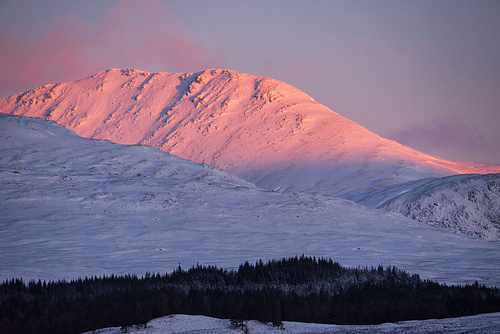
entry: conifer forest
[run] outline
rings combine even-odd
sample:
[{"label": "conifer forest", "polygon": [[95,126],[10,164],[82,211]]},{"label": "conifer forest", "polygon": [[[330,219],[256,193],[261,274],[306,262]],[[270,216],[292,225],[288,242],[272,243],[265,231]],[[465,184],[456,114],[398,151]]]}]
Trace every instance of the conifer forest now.
[{"label": "conifer forest", "polygon": [[252,264],[247,262],[230,271],[212,266],[196,266],[184,271],[180,266],[170,274],[146,273],[142,278],[133,275],[121,276],[88,277],[70,281],[36,281],[24,282],[20,279],[12,279],[0,284],[0,333],[78,333],[109,327],[146,326],[151,319],[172,314],[204,315],[217,318],[232,319],[232,324],[242,324],[244,320],[254,319],[280,327],[283,321],[292,321],[337,324],[376,324],[406,320],[455,317],[500,311],[500,289],[487,287],[476,284],[461,286],[449,286],[426,280],[393,267],[347,268],[329,259],[319,259],[302,256]]}]

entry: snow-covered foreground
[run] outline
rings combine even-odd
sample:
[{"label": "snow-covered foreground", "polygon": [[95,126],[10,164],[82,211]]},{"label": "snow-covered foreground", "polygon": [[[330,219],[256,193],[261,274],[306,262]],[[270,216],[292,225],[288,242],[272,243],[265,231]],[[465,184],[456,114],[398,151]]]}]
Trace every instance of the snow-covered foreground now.
[{"label": "snow-covered foreground", "polygon": [[[255,334],[262,333],[308,333],[312,334],[329,333],[406,333],[410,334],[427,333],[498,333],[500,326],[500,313],[492,313],[473,316],[447,319],[435,319],[420,321],[406,321],[395,323],[387,323],[379,325],[330,325],[290,322],[283,322],[284,330],[256,321],[246,321],[249,333]],[[132,333],[154,334],[185,333],[195,334],[210,333],[244,333],[239,329],[232,328],[229,320],[212,318],[203,316],[172,315],[152,320],[146,328],[129,327],[127,332]],[[124,333],[120,328],[101,329],[100,333],[107,334]]]},{"label": "snow-covered foreground", "polygon": [[328,257],[346,266],[393,265],[426,278],[448,283],[472,283],[476,280],[490,286],[500,286],[500,243],[455,234],[394,214],[367,208],[350,201],[333,197],[263,190],[229,173],[182,159],[148,146],[124,146],[105,141],[84,139],[59,125],[35,118],[0,115],[0,139],[2,143],[0,158],[0,280],[16,277],[27,279],[68,279],[87,276],[134,273],[140,276],[147,272],[170,272],[180,264],[184,269],[199,263],[234,269],[241,263],[300,255]]}]

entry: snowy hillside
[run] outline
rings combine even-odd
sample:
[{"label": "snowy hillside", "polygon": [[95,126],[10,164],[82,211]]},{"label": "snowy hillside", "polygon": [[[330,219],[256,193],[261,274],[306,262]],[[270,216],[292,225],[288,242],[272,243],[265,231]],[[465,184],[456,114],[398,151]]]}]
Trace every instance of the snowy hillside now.
[{"label": "snowy hillside", "polygon": [[184,268],[197,264],[215,264],[221,267],[233,268],[244,262],[300,255],[329,257],[347,266],[393,265],[426,278],[448,283],[471,283],[477,280],[488,285],[500,286],[500,243],[456,234],[429,226],[403,216],[367,208],[344,199],[301,193],[285,193],[263,190],[229,173],[182,159],[148,146],[125,146],[106,141],[84,139],[56,124],[36,118],[0,115],[0,240],[0,280],[20,276],[26,279],[67,279],[86,276],[134,273],[142,275],[147,271],[170,272],[180,264]]},{"label": "snowy hillside", "polygon": [[150,73],[131,69],[125,70],[112,69],[78,81],[44,86],[0,100],[0,111],[4,113],[39,117],[56,122],[87,138],[108,139],[117,143],[150,145],[183,158],[206,163],[231,172],[260,187],[268,189],[297,190],[338,196],[349,199],[359,194],[395,184],[430,177],[438,177],[463,173],[499,173],[500,166],[450,161],[422,153],[389,140],[382,138],[316,102],[306,94],[287,84],[273,79],[225,70],[207,70],[196,73]]},{"label": "snowy hillside", "polygon": [[[446,319],[436,319],[420,321],[403,321],[396,323],[387,323],[379,325],[332,325],[291,322],[284,321],[284,330],[256,321],[246,321],[249,333],[259,334],[264,333],[275,333],[279,334],[298,333],[320,334],[325,333],[359,334],[366,333],[402,333],[406,334],[437,333],[473,333],[492,334],[497,333],[500,326],[500,313],[494,313],[465,317]],[[218,333],[236,334],[243,333],[240,329],[232,328],[229,320],[209,318],[204,316],[173,315],[153,320],[148,324],[148,329],[131,327],[127,330],[131,333],[165,334],[180,333],[189,333],[193,334]],[[119,328],[109,328],[99,331],[104,334],[120,334],[124,332]]]},{"label": "snowy hillside", "polygon": [[491,240],[500,240],[500,174],[488,174],[486,175],[457,175],[443,178],[419,180],[398,185],[379,190],[367,197],[360,199],[358,203],[374,208],[380,208],[394,212],[398,212],[406,216],[436,227],[443,227],[459,233],[477,236]]}]

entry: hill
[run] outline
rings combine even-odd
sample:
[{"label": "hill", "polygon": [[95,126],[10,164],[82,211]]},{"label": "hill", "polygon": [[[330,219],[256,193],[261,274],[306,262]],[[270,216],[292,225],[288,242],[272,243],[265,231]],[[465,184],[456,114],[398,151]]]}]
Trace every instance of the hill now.
[{"label": "hill", "polygon": [[437,227],[446,228],[458,233],[472,235],[491,240],[500,240],[500,174],[494,174],[480,175],[475,174],[471,175],[457,175],[441,178],[424,179],[396,185],[378,190],[366,197],[360,198],[356,202],[372,208],[378,208],[400,213],[408,217]]},{"label": "hill", "polygon": [[340,198],[302,193],[283,193],[262,189],[230,173],[177,157],[148,146],[116,144],[106,140],[93,140],[82,138],[64,127],[43,119],[0,114],[0,239],[0,280],[21,277],[27,279],[70,279],[87,276],[136,274],[142,275],[146,272],[170,272],[180,266],[187,268],[199,262],[204,265],[214,264],[224,268],[233,268],[246,261],[269,260],[304,254],[308,256],[327,257],[347,266],[393,265],[410,272],[419,273],[421,277],[451,284],[471,284],[476,280],[490,286],[500,286],[500,243],[451,233],[396,214],[368,208]]}]

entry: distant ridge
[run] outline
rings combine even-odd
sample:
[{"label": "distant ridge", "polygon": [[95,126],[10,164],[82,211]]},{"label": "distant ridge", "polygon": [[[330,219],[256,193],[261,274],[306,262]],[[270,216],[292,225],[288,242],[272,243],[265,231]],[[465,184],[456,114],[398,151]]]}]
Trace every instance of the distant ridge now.
[{"label": "distant ridge", "polygon": [[483,174],[500,172],[500,164],[487,164],[451,161],[423,153],[377,135],[323,106],[301,91],[281,81],[222,69],[211,69],[194,73],[152,73],[131,69],[110,69],[81,80],[35,88],[0,100],[0,109],[2,113],[39,117],[56,122],[84,137],[106,139],[117,143],[151,145],[186,159],[209,164],[236,174],[265,189],[298,190],[339,196],[350,199],[362,193],[368,193],[387,186],[428,177],[441,177],[455,174],[472,173]]},{"label": "distant ridge", "polygon": [[371,208],[377,208],[400,213],[407,217],[420,221],[432,226],[449,229],[457,233],[470,235],[490,240],[500,240],[500,174],[488,174],[484,175],[470,174],[456,175],[440,178],[432,178],[413,181],[384,188],[374,192],[364,198],[355,198],[356,202]]}]

